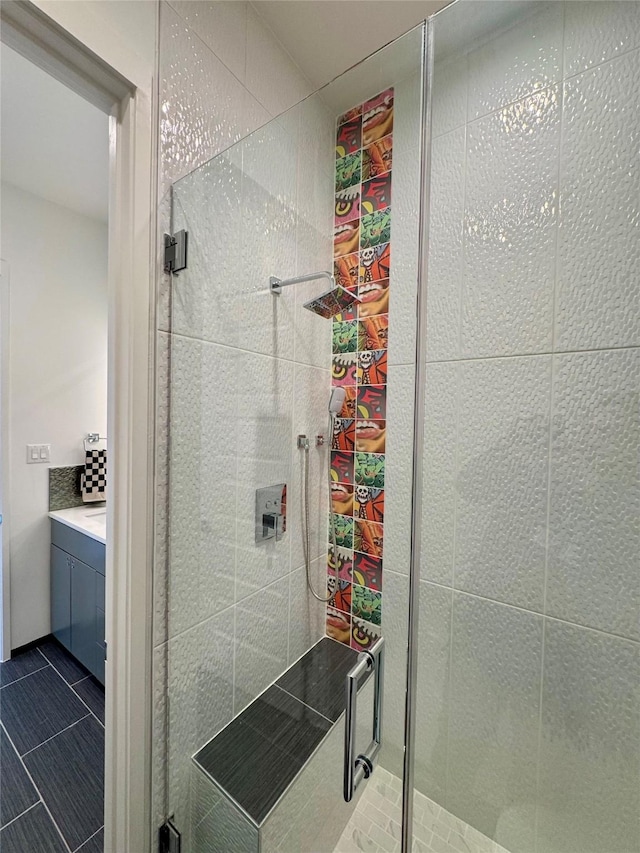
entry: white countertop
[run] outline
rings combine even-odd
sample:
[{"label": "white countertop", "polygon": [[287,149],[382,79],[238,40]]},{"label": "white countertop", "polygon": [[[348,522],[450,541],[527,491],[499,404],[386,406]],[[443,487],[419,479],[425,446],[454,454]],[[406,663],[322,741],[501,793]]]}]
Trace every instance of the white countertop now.
[{"label": "white countertop", "polygon": [[73,529],[90,537],[106,545],[106,504],[85,505],[68,509],[50,512],[49,517],[68,526]]}]

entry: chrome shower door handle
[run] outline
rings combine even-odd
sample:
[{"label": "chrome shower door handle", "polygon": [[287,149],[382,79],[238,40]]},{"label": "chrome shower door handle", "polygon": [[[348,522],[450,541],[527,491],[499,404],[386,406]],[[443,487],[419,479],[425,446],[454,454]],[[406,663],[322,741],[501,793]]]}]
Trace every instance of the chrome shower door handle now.
[{"label": "chrome shower door handle", "polygon": [[[384,640],[381,636],[370,649],[360,653],[358,661],[346,675],[346,700],[344,754],[344,781],[343,792],[346,803],[351,801],[360,782],[370,776],[373,771],[373,762],[381,745],[383,697],[384,655]],[[365,753],[355,755],[356,743],[357,705],[358,683],[364,673],[374,671],[373,735],[372,740]]]}]

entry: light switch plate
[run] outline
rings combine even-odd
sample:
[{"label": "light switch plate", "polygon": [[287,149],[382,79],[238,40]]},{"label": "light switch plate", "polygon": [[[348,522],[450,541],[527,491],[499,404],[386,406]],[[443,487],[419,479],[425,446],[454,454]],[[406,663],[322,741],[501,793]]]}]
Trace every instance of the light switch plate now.
[{"label": "light switch plate", "polygon": [[29,444],[27,447],[27,464],[37,464],[50,462],[50,456],[51,444]]}]

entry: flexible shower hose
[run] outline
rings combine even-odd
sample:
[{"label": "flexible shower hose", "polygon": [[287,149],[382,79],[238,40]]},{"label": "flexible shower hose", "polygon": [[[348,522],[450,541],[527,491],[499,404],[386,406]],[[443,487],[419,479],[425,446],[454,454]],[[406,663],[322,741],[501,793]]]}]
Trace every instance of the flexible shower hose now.
[{"label": "flexible shower hose", "polygon": [[[316,600],[325,603],[329,602],[336,591],[330,592],[328,597],[322,597],[314,588],[311,577],[310,540],[309,507],[309,444],[304,448],[304,473],[303,494],[304,508],[303,506],[304,524],[303,543],[307,585],[309,590]],[[327,458],[327,477],[329,488],[329,517],[334,566],[336,573],[336,590],[338,581],[337,558],[337,549],[335,529],[333,521],[333,513],[331,505],[331,450],[334,428],[334,414],[330,412],[329,417],[329,436]]]}]

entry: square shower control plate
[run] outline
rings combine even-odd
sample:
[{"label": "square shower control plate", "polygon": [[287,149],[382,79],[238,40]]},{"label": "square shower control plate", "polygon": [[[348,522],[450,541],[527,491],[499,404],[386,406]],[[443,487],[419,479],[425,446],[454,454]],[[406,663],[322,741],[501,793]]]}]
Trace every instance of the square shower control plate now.
[{"label": "square shower control plate", "polygon": [[286,501],[287,485],[283,483],[256,490],[255,531],[255,538],[256,544],[270,539],[280,540],[286,530]]}]

